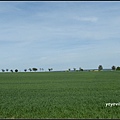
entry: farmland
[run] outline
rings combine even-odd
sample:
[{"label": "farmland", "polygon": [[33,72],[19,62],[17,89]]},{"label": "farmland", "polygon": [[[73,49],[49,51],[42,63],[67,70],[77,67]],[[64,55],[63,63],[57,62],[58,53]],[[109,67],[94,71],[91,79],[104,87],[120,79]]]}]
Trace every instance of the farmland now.
[{"label": "farmland", "polygon": [[102,71],[100,72],[44,72],[12,73],[0,73],[0,118],[120,118],[120,106],[105,107],[106,103],[119,103],[120,101],[120,72],[116,71]]}]

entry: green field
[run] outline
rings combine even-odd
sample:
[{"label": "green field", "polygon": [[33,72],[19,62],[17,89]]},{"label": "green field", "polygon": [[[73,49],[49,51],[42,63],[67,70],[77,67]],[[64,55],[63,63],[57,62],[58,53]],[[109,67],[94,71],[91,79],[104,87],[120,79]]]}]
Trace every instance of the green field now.
[{"label": "green field", "polygon": [[39,72],[33,73],[35,72],[29,73],[0,73],[0,118],[120,118],[120,106],[106,107],[105,108],[106,103],[119,103],[120,101],[120,72],[114,71],[104,71],[99,72]]}]

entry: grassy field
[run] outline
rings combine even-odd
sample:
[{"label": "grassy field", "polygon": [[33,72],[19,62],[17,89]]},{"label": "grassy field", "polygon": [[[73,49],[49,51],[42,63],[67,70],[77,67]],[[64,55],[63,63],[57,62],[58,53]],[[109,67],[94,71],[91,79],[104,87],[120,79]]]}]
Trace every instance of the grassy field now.
[{"label": "grassy field", "polygon": [[0,73],[0,118],[120,118],[120,106],[105,107],[106,103],[116,103],[120,102],[120,72],[114,71],[105,72],[101,71],[102,72],[45,72],[37,73],[39,72],[33,73]]}]

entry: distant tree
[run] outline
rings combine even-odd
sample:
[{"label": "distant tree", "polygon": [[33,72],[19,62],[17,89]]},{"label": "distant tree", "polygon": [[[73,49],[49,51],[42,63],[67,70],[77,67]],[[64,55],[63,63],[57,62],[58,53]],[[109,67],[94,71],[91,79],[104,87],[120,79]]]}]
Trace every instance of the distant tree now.
[{"label": "distant tree", "polygon": [[81,67],[80,66],[79,71],[81,71]]},{"label": "distant tree", "polygon": [[13,72],[12,68],[10,71],[13,73]]},{"label": "distant tree", "polygon": [[44,71],[44,69],[42,68],[40,68],[40,71]]},{"label": "distant tree", "polygon": [[52,68],[48,68],[49,71],[52,71],[54,69]]},{"label": "distant tree", "polygon": [[36,72],[38,69],[36,68],[32,68],[32,70]]},{"label": "distant tree", "polygon": [[28,69],[31,73],[32,69],[31,68]]},{"label": "distant tree", "polygon": [[120,70],[120,69],[119,65],[116,69],[116,70]]},{"label": "distant tree", "polygon": [[43,71],[45,69],[41,68],[40,67],[40,71]]},{"label": "distant tree", "polygon": [[116,67],[114,66],[112,66],[112,70],[116,70]]},{"label": "distant tree", "polygon": [[69,71],[71,71],[70,67],[68,70]]},{"label": "distant tree", "polygon": [[83,71],[83,70],[80,66],[79,71]]},{"label": "distant tree", "polygon": [[27,70],[28,69],[24,69],[25,73]]},{"label": "distant tree", "polygon": [[18,72],[18,69],[15,69],[15,72]]},{"label": "distant tree", "polygon": [[82,67],[80,71],[83,71]]},{"label": "distant tree", "polygon": [[76,68],[73,68],[74,71],[76,71]]},{"label": "distant tree", "polygon": [[2,68],[2,72],[5,72],[4,68],[3,70]]},{"label": "distant tree", "polygon": [[6,69],[6,73],[7,72],[10,70]]},{"label": "distant tree", "polygon": [[101,65],[99,65],[98,68],[99,71],[103,70],[103,66]]}]

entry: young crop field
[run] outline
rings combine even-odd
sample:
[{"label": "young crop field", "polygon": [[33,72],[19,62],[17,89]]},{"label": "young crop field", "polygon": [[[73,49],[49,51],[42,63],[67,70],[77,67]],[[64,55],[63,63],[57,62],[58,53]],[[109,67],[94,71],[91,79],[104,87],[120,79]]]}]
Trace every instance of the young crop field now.
[{"label": "young crop field", "polygon": [[[120,72],[115,71],[87,72],[48,72],[14,73],[0,73],[0,118],[120,118]],[[106,106],[106,103],[111,103],[111,104]],[[113,105],[112,103],[117,103]]]}]

